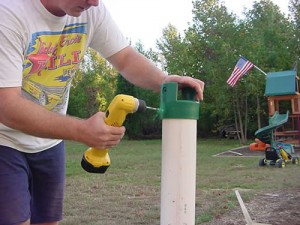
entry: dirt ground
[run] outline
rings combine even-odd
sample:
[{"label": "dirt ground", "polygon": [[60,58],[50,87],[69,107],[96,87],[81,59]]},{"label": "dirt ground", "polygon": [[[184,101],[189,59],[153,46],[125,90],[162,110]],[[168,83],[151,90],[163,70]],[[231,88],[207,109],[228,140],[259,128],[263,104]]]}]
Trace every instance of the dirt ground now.
[{"label": "dirt ground", "polygon": [[[258,223],[277,225],[300,225],[300,187],[299,189],[285,190],[268,192],[258,193],[255,196],[249,203],[244,203],[247,210],[253,222]],[[203,225],[246,225],[246,221],[241,208],[239,208],[236,210],[223,215],[219,218],[216,218],[212,221],[208,223],[204,223]],[[242,196],[243,192],[239,191],[240,195]]]},{"label": "dirt ground", "polygon": [[[274,190],[260,192],[256,193],[254,198],[250,202],[244,203],[245,206],[253,222],[258,223],[264,224],[281,225],[300,225],[300,180],[299,182],[299,188],[292,189],[278,190],[274,191]],[[208,223],[204,223],[204,225],[246,225],[246,221],[242,211],[241,206],[235,210],[227,213],[221,216]],[[240,148],[221,154],[224,156],[228,155],[229,156],[255,156],[263,154],[260,152],[251,151],[247,148]],[[300,150],[296,150],[295,155],[300,156]],[[243,199],[243,190],[238,191]]]}]

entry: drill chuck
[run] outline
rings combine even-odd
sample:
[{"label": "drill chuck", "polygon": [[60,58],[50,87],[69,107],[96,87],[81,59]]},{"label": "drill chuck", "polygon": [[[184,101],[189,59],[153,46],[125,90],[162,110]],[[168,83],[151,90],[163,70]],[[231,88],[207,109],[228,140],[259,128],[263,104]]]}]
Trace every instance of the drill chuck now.
[{"label": "drill chuck", "polygon": [[138,102],[137,106],[138,105],[136,112],[143,112],[147,109],[146,102],[145,101],[140,99],[136,99]]}]

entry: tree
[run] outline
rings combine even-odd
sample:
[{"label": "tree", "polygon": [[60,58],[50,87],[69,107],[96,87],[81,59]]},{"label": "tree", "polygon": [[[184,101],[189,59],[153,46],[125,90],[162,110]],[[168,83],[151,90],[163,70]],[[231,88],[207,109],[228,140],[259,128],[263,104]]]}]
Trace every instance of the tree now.
[{"label": "tree", "polygon": [[102,58],[93,50],[89,49],[85,55],[85,59],[82,64],[80,68],[75,75],[73,84],[70,91],[70,98],[69,103],[68,114],[80,117],[81,118],[85,118],[89,117],[99,111],[105,111],[109,103],[113,99],[116,85],[117,74],[115,70]]},{"label": "tree", "polygon": [[218,122],[222,122],[222,118],[228,118],[227,114],[230,113],[228,101],[229,101],[228,92],[226,84],[226,79],[229,73],[230,67],[230,62],[235,60],[233,55],[235,46],[234,41],[238,36],[236,30],[235,20],[233,16],[227,12],[226,8],[217,0],[200,0],[194,2],[193,17],[193,23],[185,32],[185,36],[181,37],[173,26],[169,26],[165,29],[158,45],[159,49],[166,59],[167,63],[166,70],[171,73],[184,74],[198,78],[205,81],[206,85],[205,90],[205,100],[201,104],[199,127],[199,131],[203,130],[203,133],[209,133],[219,127]]},{"label": "tree", "polygon": [[204,80],[206,84],[204,101],[201,105],[200,116],[205,119],[200,119],[200,129],[209,132],[229,123],[235,123],[237,129],[240,133],[240,140],[243,145],[247,142],[248,130],[252,133],[261,125],[261,114],[266,115],[266,105],[264,97],[265,77],[259,72],[254,69],[233,88],[228,87],[226,81],[231,73],[240,55],[244,56],[254,63],[262,67],[265,71],[290,69],[292,57],[288,44],[292,34],[291,23],[280,12],[278,7],[268,0],[263,0],[254,4],[252,9],[245,12],[245,19],[239,19],[233,14],[228,13],[227,9],[223,3],[217,0],[198,0],[193,3],[193,22],[185,32],[185,36],[180,36],[175,27],[169,26],[164,29],[163,35],[158,44],[159,49],[166,60],[165,67],[168,72],[183,74],[182,70],[188,75]]},{"label": "tree", "polygon": [[[249,59],[254,63],[267,72],[289,70],[293,68],[294,61],[290,47],[290,41],[293,34],[291,23],[280,11],[278,7],[269,0],[262,0],[262,1],[254,3],[253,8],[245,13],[245,20],[242,21],[240,25],[241,29],[245,35],[241,44]],[[247,84],[245,87],[249,93],[249,97],[256,96],[253,100],[256,99],[256,111],[258,124],[257,128],[260,128],[261,124],[260,122],[261,114],[265,117],[264,122],[268,124],[268,117],[266,100],[264,97],[265,81],[265,77],[262,73],[255,70],[245,80]],[[250,117],[255,112],[250,112]]]},{"label": "tree", "polygon": [[[126,127],[126,134],[129,139],[152,138],[156,138],[160,137],[161,133],[161,122],[158,117],[156,112],[146,110],[145,112],[139,113],[129,114],[126,119],[124,124]],[[130,83],[119,74],[117,81],[117,86],[115,94],[125,94],[130,95],[137,98],[145,101],[147,105],[154,107],[159,107],[159,93],[155,93],[151,90],[147,90],[137,87]],[[146,57],[150,59],[154,62],[158,62],[156,66],[161,66],[158,60],[160,56],[151,49],[146,51],[141,43],[137,43],[135,47],[138,51]]]},{"label": "tree", "polygon": [[300,0],[290,0],[289,3],[289,10],[291,13],[291,18],[293,29],[293,34],[291,37],[290,46],[290,50],[292,51],[295,63],[295,68],[299,69],[299,63],[298,63],[300,55],[300,12]]}]

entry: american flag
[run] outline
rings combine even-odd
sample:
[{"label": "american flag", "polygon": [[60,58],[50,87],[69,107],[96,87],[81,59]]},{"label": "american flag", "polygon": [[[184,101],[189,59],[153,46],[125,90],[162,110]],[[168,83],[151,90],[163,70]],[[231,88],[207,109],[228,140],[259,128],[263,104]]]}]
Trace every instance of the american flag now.
[{"label": "american flag", "polygon": [[249,71],[254,65],[254,64],[250,62],[250,61],[245,58],[241,56],[240,57],[232,73],[228,79],[227,82],[231,87],[233,87],[241,77]]}]

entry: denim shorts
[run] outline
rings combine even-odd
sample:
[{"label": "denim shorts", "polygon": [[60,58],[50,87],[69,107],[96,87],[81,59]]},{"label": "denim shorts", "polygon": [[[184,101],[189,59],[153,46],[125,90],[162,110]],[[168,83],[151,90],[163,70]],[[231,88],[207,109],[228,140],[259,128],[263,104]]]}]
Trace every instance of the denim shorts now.
[{"label": "denim shorts", "polygon": [[47,150],[36,153],[24,153],[5,146],[0,146],[0,225],[16,225],[30,219],[32,223],[44,223],[58,221],[62,220],[63,214],[63,204],[65,181],[65,154],[64,141]]}]

